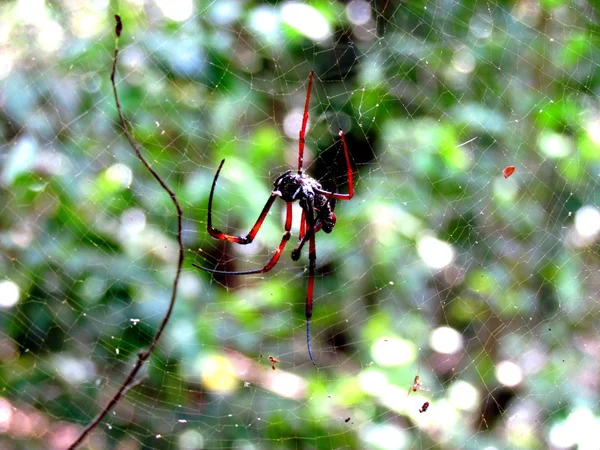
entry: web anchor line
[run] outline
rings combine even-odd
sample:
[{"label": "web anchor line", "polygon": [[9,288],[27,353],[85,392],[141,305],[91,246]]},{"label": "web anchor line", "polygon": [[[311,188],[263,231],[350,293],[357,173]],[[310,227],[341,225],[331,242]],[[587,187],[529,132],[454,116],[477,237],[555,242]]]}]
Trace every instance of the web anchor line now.
[{"label": "web anchor line", "polygon": [[151,343],[147,349],[140,351],[135,364],[115,394],[107,404],[83,430],[76,440],[68,448],[69,450],[76,449],[85,439],[89,433],[95,429],[110,411],[127,393],[130,389],[138,385],[144,379],[136,381],[136,377],[142,367],[152,354],[158,343],[169,321],[173,311],[184,258],[184,250],[182,238],[182,225],[183,213],[175,192],[171,190],[161,177],[150,165],[141,152],[139,146],[129,131],[126,120],[122,112],[115,82],[115,77],[119,50],[118,43],[123,27],[120,15],[115,15],[116,24],[115,29],[116,37],[112,68],[110,77],[121,127],[128,141],[136,156],[161,186],[164,191],[168,193],[177,211],[177,238],[179,250],[177,268],[172,287],[169,305],[166,313]]}]

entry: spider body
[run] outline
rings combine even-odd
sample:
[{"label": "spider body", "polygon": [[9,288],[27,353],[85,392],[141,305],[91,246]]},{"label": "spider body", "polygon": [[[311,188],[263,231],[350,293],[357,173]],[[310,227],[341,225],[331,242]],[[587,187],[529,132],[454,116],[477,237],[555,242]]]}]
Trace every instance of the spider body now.
[{"label": "spider body", "polygon": [[274,183],[275,188],[274,193],[278,192],[283,200],[287,202],[292,202],[315,196],[315,191],[323,188],[321,184],[303,172],[299,173],[293,173],[289,170],[278,177]]},{"label": "spider body", "polygon": [[308,203],[312,203],[316,220],[322,230],[326,233],[330,233],[335,225],[336,221],[336,217],[333,211],[335,207],[335,198],[329,198],[325,195],[321,193],[322,189],[322,185],[313,178],[307,175],[302,171],[299,173],[293,173],[289,170],[276,179],[274,183],[275,190],[273,191],[275,194],[279,193],[282,200],[286,202],[292,202],[299,201],[301,207],[305,212],[308,207]]},{"label": "spider body", "polygon": [[332,231],[336,223],[335,207],[336,199],[349,200],[353,197],[352,169],[348,150],[343,131],[339,131],[346,162],[349,190],[347,194],[326,191],[318,181],[304,173],[302,168],[308,112],[313,76],[312,71],[309,80],[302,124],[299,136],[298,169],[295,173],[289,170],[280,175],[275,181],[273,190],[254,225],[245,237],[225,234],[212,226],[212,203],[217,180],[225,160],[222,160],[214,178],[209,197],[207,225],[207,230],[213,238],[245,245],[251,243],[261,227],[276,198],[281,198],[286,204],[286,216],[283,235],[280,244],[267,264],[261,269],[229,272],[207,268],[192,264],[196,267],[210,273],[229,275],[240,275],[266,273],[276,265],[283,250],[291,237],[292,211],[292,203],[298,201],[302,211],[298,244],[290,254],[294,261],[298,260],[305,243],[309,242],[308,288],[307,292],[305,316],[306,320],[307,347],[311,362],[316,365],[312,353],[310,335],[310,325],[312,316],[314,283],[316,263],[316,253],[315,234],[322,229],[326,234]]}]

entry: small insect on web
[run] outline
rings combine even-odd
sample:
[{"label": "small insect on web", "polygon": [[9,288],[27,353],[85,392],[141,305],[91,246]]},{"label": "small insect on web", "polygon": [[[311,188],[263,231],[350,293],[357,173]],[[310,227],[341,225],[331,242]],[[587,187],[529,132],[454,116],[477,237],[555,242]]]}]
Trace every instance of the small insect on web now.
[{"label": "small insect on web", "polygon": [[275,364],[278,364],[280,361],[276,358],[270,355],[269,354],[268,358],[272,365],[272,370],[276,370]]},{"label": "small insect on web", "polygon": [[407,396],[412,392],[423,391],[429,391],[429,389],[425,387],[423,387],[422,382],[419,375],[416,375],[414,378],[413,383],[409,388]]},{"label": "small insect on web", "polygon": [[298,169],[295,174],[289,169],[275,180],[273,190],[254,225],[246,236],[236,236],[225,234],[212,226],[212,203],[217,180],[225,161],[221,161],[214,178],[209,196],[207,224],[207,230],[213,238],[243,245],[250,244],[254,239],[273,204],[279,196],[286,204],[286,217],[282,239],[275,253],[262,269],[230,272],[206,268],[193,263],[193,266],[210,273],[229,275],[242,275],[268,273],[277,263],[283,250],[291,237],[292,213],[292,203],[298,201],[302,211],[299,241],[291,254],[292,260],[298,261],[301,251],[307,240],[309,244],[308,284],[305,313],[306,323],[307,347],[311,362],[316,365],[312,352],[310,334],[310,325],[312,316],[314,283],[316,263],[316,253],[315,234],[321,230],[330,234],[336,223],[336,216],[334,212],[336,200],[351,200],[354,194],[352,168],[343,130],[339,131],[347,167],[348,194],[326,191],[319,182],[304,173],[302,166],[309,105],[314,73],[311,71],[309,78],[302,123],[299,135]]}]

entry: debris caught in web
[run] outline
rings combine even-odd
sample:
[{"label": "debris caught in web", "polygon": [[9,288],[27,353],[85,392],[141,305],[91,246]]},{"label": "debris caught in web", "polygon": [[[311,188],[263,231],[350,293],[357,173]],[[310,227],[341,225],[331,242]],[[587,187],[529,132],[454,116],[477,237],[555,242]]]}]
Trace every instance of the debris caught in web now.
[{"label": "debris caught in web", "polygon": [[515,171],[516,170],[515,166],[508,166],[503,169],[503,174],[505,179],[506,179],[512,175]]}]

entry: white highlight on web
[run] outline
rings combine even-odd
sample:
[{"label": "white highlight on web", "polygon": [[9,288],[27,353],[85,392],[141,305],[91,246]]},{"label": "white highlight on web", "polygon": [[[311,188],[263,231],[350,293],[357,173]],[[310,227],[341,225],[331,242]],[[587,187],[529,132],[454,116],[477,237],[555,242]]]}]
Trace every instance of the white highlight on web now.
[{"label": "white highlight on web", "polygon": [[179,444],[179,448],[184,449],[193,449],[195,448],[200,449],[204,448],[204,444],[205,444],[203,436],[198,430],[190,429],[185,431],[180,435],[178,440]]},{"label": "white highlight on web", "polygon": [[431,236],[426,236],[418,240],[417,247],[418,253],[422,260],[430,267],[436,269],[441,269],[451,264],[454,260],[455,254],[453,247],[448,243]]},{"label": "white highlight on web", "polygon": [[453,328],[444,326],[445,327],[439,327],[432,331],[429,340],[430,347],[438,353],[447,354],[452,354],[458,352],[462,347],[463,343],[463,339],[461,334]]},{"label": "white highlight on web", "polygon": [[346,13],[349,21],[355,25],[364,25],[371,20],[371,6],[366,1],[362,0],[352,0],[348,5],[346,9]]},{"label": "white highlight on web", "polygon": [[505,360],[500,362],[496,366],[495,371],[495,375],[498,381],[502,384],[506,386],[512,387],[517,385],[521,383],[523,379],[523,374],[521,368],[515,363],[511,361]]},{"label": "white highlight on web", "polygon": [[597,439],[598,420],[588,408],[584,407],[580,407],[570,413],[566,420],[554,425],[550,431],[549,440],[552,445],[559,448],[570,448],[576,445],[579,450],[592,450],[597,449],[598,437]]},{"label": "white highlight on web", "polygon": [[600,233],[600,211],[595,207],[591,205],[585,205],[578,210],[575,215],[575,228],[580,237],[589,239],[594,237]]},{"label": "white highlight on web", "polygon": [[435,430],[443,433],[453,429],[459,423],[460,417],[459,413],[455,407],[445,398],[441,398],[441,399],[433,401],[428,410],[427,413],[421,414],[416,407],[412,410],[414,417],[417,421],[422,422],[422,426],[424,426],[431,430]]},{"label": "white highlight on web", "polygon": [[589,136],[590,140],[596,145],[600,145],[600,117],[597,117],[587,122],[585,127]]},{"label": "white highlight on web", "polygon": [[362,391],[371,395],[375,396],[384,394],[387,390],[389,386],[388,380],[385,374],[375,369],[371,369],[362,372],[359,376],[359,384],[361,387]]},{"label": "white highlight on web", "polygon": [[366,442],[370,443],[375,448],[386,450],[401,450],[405,448],[408,442],[407,441],[406,433],[396,425],[390,424],[385,424],[379,425],[371,424],[361,431],[361,438]]},{"label": "white highlight on web", "polygon": [[18,302],[19,298],[19,288],[15,282],[9,280],[0,281],[0,308],[9,308],[13,306]]},{"label": "white highlight on web", "polygon": [[455,70],[460,73],[467,74],[473,72],[476,66],[476,60],[473,54],[470,49],[466,47],[462,47],[457,50],[454,54],[452,60],[452,64]]},{"label": "white highlight on web", "polygon": [[[283,123],[283,129],[286,136],[298,140],[299,138],[299,133],[301,128],[303,116],[303,110],[295,108],[290,111],[285,117]],[[307,121],[306,134],[307,134],[310,127],[310,121]]]},{"label": "white highlight on web", "polygon": [[106,172],[106,176],[108,180],[119,184],[123,187],[129,188],[131,186],[133,175],[131,169],[127,166],[121,163],[117,163],[108,168]]},{"label": "white highlight on web", "polygon": [[262,5],[251,11],[249,19],[250,27],[254,33],[261,34],[267,38],[268,40],[275,41],[279,34],[279,19],[278,15],[274,9],[267,5]]},{"label": "white highlight on web", "polygon": [[19,0],[16,4],[15,12],[16,17],[22,22],[30,24],[38,24],[47,20],[48,16],[48,11],[45,6],[45,0]]},{"label": "white highlight on web", "polygon": [[226,25],[232,23],[239,18],[242,13],[242,6],[239,0],[221,0],[217,3],[215,3],[210,12],[210,16],[213,23],[220,25]]},{"label": "white highlight on web", "polygon": [[298,398],[302,392],[306,387],[302,378],[294,374],[280,370],[276,370],[269,379],[268,386],[273,392],[287,398]]},{"label": "white highlight on web", "polygon": [[141,233],[146,227],[146,215],[141,209],[137,208],[130,208],[122,213],[120,221],[121,221],[121,232],[127,237]]},{"label": "white highlight on web", "polygon": [[13,418],[13,407],[9,401],[1,397],[0,398],[0,433],[5,433],[9,429],[11,422]]},{"label": "white highlight on web", "polygon": [[493,20],[491,16],[485,13],[479,13],[472,16],[470,23],[470,31],[473,36],[477,39],[487,39],[492,35],[492,31],[494,27]]},{"label": "white highlight on web", "polygon": [[295,29],[307,37],[313,40],[322,40],[330,36],[332,32],[328,22],[321,14],[318,10],[306,4],[294,2],[290,2],[283,5],[281,12],[283,22]]},{"label": "white highlight on web", "polygon": [[59,49],[64,39],[64,33],[62,28],[56,21],[48,20],[41,25],[41,28],[37,36],[37,43],[43,50],[49,53]]},{"label": "white highlight on web", "polygon": [[15,57],[14,53],[7,49],[0,53],[0,80],[6,78],[12,70],[14,63]]},{"label": "white highlight on web", "polygon": [[551,158],[563,158],[569,155],[572,151],[572,147],[573,147],[571,139],[563,134],[551,132],[547,132],[541,134],[538,140],[538,144],[544,154]]},{"label": "white highlight on web", "polygon": [[94,376],[95,370],[94,364],[90,360],[79,359],[67,354],[59,354],[55,356],[54,361],[55,366],[62,377],[68,382],[77,385],[89,380]]},{"label": "white highlight on web", "polygon": [[165,17],[172,20],[180,22],[184,21],[190,18],[193,12],[193,0],[156,0],[157,5],[161,10]]},{"label": "white highlight on web", "polygon": [[408,342],[402,339],[396,338],[390,338],[388,339],[380,339],[373,344],[372,355],[374,362],[382,366],[389,367],[404,365],[414,360],[416,353],[414,347]]},{"label": "white highlight on web", "polygon": [[462,380],[454,382],[450,388],[449,397],[450,402],[457,408],[461,410],[471,411],[475,409],[479,403],[480,397],[478,390],[471,384]]}]

